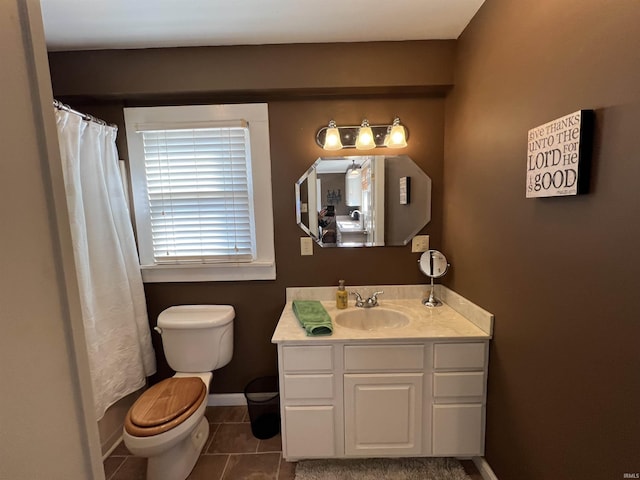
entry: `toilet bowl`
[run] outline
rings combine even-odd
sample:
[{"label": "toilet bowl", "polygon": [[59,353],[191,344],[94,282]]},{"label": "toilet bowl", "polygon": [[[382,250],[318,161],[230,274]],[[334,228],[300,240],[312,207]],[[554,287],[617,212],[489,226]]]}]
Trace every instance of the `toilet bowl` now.
[{"label": "toilet bowl", "polygon": [[[212,376],[211,370],[227,365],[232,356],[233,320],[235,313],[232,306],[210,305],[188,306],[172,307],[159,314],[157,330],[161,333],[167,362],[175,369],[182,367],[172,378],[164,380],[150,388],[141,395],[128,412],[123,431],[123,438],[126,446],[133,455],[148,457],[147,480],[185,480],[194,466],[209,434],[209,424],[204,415]],[[183,371],[201,368],[201,371]]]},{"label": "toilet bowl", "polygon": [[[141,427],[131,420],[132,414],[141,403],[136,402],[127,415],[123,436],[125,444],[133,455],[144,457],[148,457],[147,480],[182,480],[187,477],[193,468],[209,434],[209,424],[204,415],[207,404],[208,385],[213,375],[209,372],[195,376],[187,376],[179,374],[171,379],[197,380],[201,383],[203,392],[195,402],[190,404],[174,404],[176,411],[187,409],[186,414],[177,423],[175,416],[165,422],[148,427]],[[141,430],[159,430],[159,433],[142,434]],[[157,406],[148,411],[151,416],[157,410]],[[150,391],[155,387],[162,386],[161,382],[145,393]],[[138,400],[145,400],[144,394]],[[180,388],[179,384],[175,387]]]}]

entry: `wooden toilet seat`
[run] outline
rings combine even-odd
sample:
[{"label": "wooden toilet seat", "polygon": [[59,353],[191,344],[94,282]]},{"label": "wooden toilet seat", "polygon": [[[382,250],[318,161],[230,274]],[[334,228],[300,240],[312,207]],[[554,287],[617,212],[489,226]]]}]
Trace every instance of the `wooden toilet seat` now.
[{"label": "wooden toilet seat", "polygon": [[146,437],[160,434],[178,426],[193,414],[201,404],[206,394],[206,387],[203,381],[197,377],[173,377],[162,381],[150,388],[141,395],[130,409],[125,420],[125,430],[131,435],[139,437]]}]

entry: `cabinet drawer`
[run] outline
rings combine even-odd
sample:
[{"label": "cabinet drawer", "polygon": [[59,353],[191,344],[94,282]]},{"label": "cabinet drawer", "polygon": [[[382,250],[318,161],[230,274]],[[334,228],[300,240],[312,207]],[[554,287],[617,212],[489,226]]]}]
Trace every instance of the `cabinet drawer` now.
[{"label": "cabinet drawer", "polygon": [[449,373],[435,373],[433,379],[433,393],[434,397],[478,397],[484,395],[484,372],[453,372]]},{"label": "cabinet drawer", "polygon": [[285,346],[282,348],[283,356],[283,366],[285,372],[314,371],[333,371],[333,347],[329,345],[324,346]]},{"label": "cabinet drawer", "polygon": [[424,367],[424,345],[382,345],[376,346],[372,345],[360,346],[353,346],[345,346],[344,353],[345,371],[374,371],[378,372],[382,371],[405,370],[422,370]]},{"label": "cabinet drawer", "polygon": [[333,374],[303,375],[298,375],[284,374],[284,396],[286,400],[297,399],[332,399],[334,394],[333,382],[334,378]]},{"label": "cabinet drawer", "polygon": [[465,368],[484,368],[485,362],[485,343],[451,343],[449,344],[435,344],[434,351],[434,369],[440,369]]}]

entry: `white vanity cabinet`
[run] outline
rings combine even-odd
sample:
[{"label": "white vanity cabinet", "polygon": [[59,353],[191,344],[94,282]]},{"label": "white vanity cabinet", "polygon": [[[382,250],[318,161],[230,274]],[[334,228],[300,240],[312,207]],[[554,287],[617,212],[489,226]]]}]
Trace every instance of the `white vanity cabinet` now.
[{"label": "white vanity cabinet", "polygon": [[408,342],[373,341],[369,342],[340,342],[278,345],[280,376],[283,456],[289,460],[338,457],[475,456],[483,454],[488,341],[434,341],[421,339]]},{"label": "white vanity cabinet", "polygon": [[[353,291],[368,292],[385,291],[384,300],[380,306],[368,311],[351,304],[344,310],[337,309],[334,287],[287,287],[287,300],[271,340],[278,348],[282,444],[283,457],[289,461],[318,458],[413,457],[444,456],[465,457],[483,455],[489,342],[492,337],[494,315],[443,286],[437,284],[435,293],[443,303],[436,308],[425,307],[422,300],[431,291],[426,285],[352,286]],[[330,336],[307,336],[293,310],[293,301],[310,299],[320,302],[333,321],[333,330]],[[378,322],[401,318],[403,322]],[[348,318],[362,320],[349,323]]]}]

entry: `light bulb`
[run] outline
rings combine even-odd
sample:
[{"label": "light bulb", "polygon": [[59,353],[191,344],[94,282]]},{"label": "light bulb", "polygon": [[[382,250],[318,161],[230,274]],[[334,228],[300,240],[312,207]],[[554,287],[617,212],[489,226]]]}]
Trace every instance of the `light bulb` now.
[{"label": "light bulb", "polygon": [[325,139],[323,147],[326,150],[339,150],[343,148],[339,131],[334,120],[331,120],[325,133]]},{"label": "light bulb", "polygon": [[406,137],[406,132],[404,127],[400,123],[399,118],[395,118],[392,126],[390,127],[384,142],[385,146],[391,148],[403,148],[407,146]]},{"label": "light bulb", "polygon": [[365,150],[372,149],[376,147],[372,130],[367,120],[364,119],[359,130],[358,135],[356,141],[356,148],[361,150]]}]

